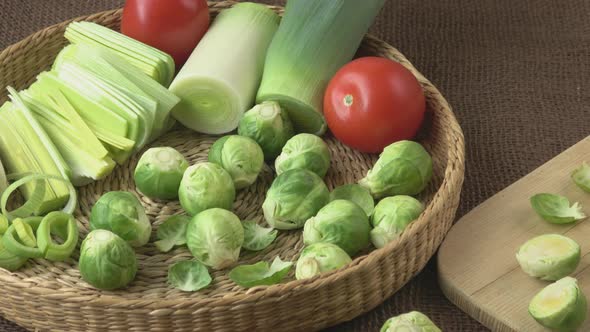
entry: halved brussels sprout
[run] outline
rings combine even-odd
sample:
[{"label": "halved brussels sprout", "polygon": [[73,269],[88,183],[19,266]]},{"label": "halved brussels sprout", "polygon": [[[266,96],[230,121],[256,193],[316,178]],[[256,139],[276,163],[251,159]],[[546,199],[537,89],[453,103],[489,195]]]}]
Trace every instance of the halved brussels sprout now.
[{"label": "halved brussels sprout", "polygon": [[331,243],[323,243],[319,242],[308,246],[303,249],[296,265],[296,279],[304,279],[311,278],[322,273],[338,269],[350,263],[352,260],[348,254],[341,248]]},{"label": "halved brussels sprout", "polygon": [[324,206],[329,202],[329,191],[321,178],[313,172],[303,169],[293,169],[280,174],[273,182],[267,193],[266,198],[262,206],[265,218],[269,225],[277,229],[286,230],[301,228],[307,220],[314,215]]},{"label": "halved brussels sprout", "polygon": [[288,170],[297,169],[306,169],[315,173],[322,178],[325,176],[330,166],[331,159],[329,149],[326,143],[318,136],[311,134],[304,133],[294,136],[288,140],[283,148],[281,153],[275,161],[275,166],[278,176]]},{"label": "halved brussels sprout", "polygon": [[582,210],[582,206],[577,202],[570,206],[570,202],[566,197],[554,194],[544,193],[535,195],[530,198],[530,202],[532,207],[538,215],[542,217],[546,221],[557,224],[563,224],[575,222],[575,221],[585,219],[586,217]]},{"label": "halved brussels sprout", "polygon": [[204,264],[212,267],[216,269],[222,269],[231,266],[237,262],[242,244],[244,240],[244,230],[238,217],[231,212],[223,209],[215,208],[203,211],[192,218],[187,230],[187,244],[189,249],[195,258]]},{"label": "halved brussels sprout", "polygon": [[259,145],[252,139],[244,136],[234,135],[222,137],[215,142],[210,149],[208,156],[209,162],[217,164],[223,167],[231,176],[236,189],[242,189],[254,183],[262,169],[264,162],[264,157],[263,152]]},{"label": "halved brussels sprout", "polygon": [[256,286],[267,285],[272,285],[280,283],[283,278],[288,274],[293,264],[292,262],[284,262],[277,256],[270,266],[268,262],[262,261],[252,265],[241,265],[234,268],[230,271],[229,276],[230,279],[242,287],[248,288]]},{"label": "halved brussels sprout", "polygon": [[590,193],[590,167],[586,162],[582,162],[584,163],[577,169],[573,172],[571,176],[573,181],[578,187],[587,192]]},{"label": "halved brussels sprout", "polygon": [[345,200],[336,200],[329,203],[320,210],[317,215],[309,219],[305,224],[303,234],[304,244],[309,245],[320,242],[335,244],[352,256],[369,244],[369,238],[370,226],[368,218],[363,210],[355,203]]},{"label": "halved brussels sprout", "polygon": [[157,234],[158,241],[154,242],[154,244],[161,252],[168,252],[175,246],[180,246],[186,244],[186,231],[191,218],[185,215],[175,215],[170,217],[158,227]]},{"label": "halved brussels sprout", "polygon": [[194,292],[209,286],[212,281],[212,279],[205,265],[195,260],[191,260],[189,261],[184,261],[178,262],[170,266],[168,273],[168,283],[174,287],[183,291],[190,292]]},{"label": "halved brussels sprout", "polygon": [[235,198],[235,189],[231,175],[220,166],[216,164],[208,162],[204,162],[189,167],[186,171],[181,181],[179,192],[180,203],[184,210],[193,216],[205,210],[213,208],[231,209]]},{"label": "halved brussels sprout", "polygon": [[129,284],[135,277],[138,268],[135,253],[131,246],[119,236],[110,231],[101,229],[90,232],[82,243],[80,251],[79,268],[82,279],[97,288],[105,290],[112,290],[122,288]]},{"label": "halved brussels sprout", "polygon": [[353,202],[360,206],[365,212],[367,216],[371,216],[373,212],[375,204],[374,200],[369,191],[365,188],[357,184],[348,184],[337,187],[330,194],[330,202],[339,199],[348,200]]},{"label": "halved brussels sprout", "polygon": [[271,160],[277,157],[281,152],[281,150],[286,143],[294,134],[293,126],[286,112],[282,110],[279,104],[273,101],[266,101],[256,106],[245,113],[238,126],[238,134],[244,136],[249,137],[258,143],[262,149],[266,160]]},{"label": "halved brussels sprout", "polygon": [[149,240],[152,231],[152,227],[143,207],[135,195],[129,192],[119,191],[113,191],[105,194],[96,202],[91,211],[90,220],[90,230],[96,230],[101,229],[111,231],[135,247],[139,247],[145,245]]},{"label": "halved brussels sprout", "polygon": [[545,327],[554,331],[565,332],[576,331],[582,324],[586,318],[587,314],[587,301],[585,296],[580,289],[576,279],[569,277],[565,277],[543,288],[531,301],[528,308],[530,315],[539,323]]},{"label": "halved brussels sprout", "polygon": [[374,228],[370,231],[371,241],[376,248],[382,248],[388,243],[399,237],[403,230],[413,221],[417,219],[424,210],[424,205],[416,199],[410,196],[402,195],[390,197],[384,198],[377,204],[371,217],[371,223]]},{"label": "halved brussels sprout", "polygon": [[516,258],[524,272],[534,277],[537,277],[543,280],[558,280],[574,272],[580,262],[581,256],[581,247],[573,240],[560,234],[545,234],[529,240],[522,245],[516,255]]},{"label": "halved brussels sprout", "polygon": [[433,171],[433,165],[431,157],[421,144],[411,141],[399,141],[388,146],[384,149],[374,167],[367,173],[366,177],[360,180],[359,184],[369,190],[374,198],[381,198],[386,196],[401,195],[414,195],[418,194],[424,190],[432,177]]},{"label": "halved brussels sprout", "polygon": [[134,173],[134,177],[135,183],[140,192],[151,198],[164,199],[168,200],[177,198],[179,186],[184,173],[189,166],[188,162],[180,152],[170,147],[156,147],[148,150],[141,156]]},{"label": "halved brussels sprout", "polygon": [[393,317],[387,320],[379,332],[441,332],[441,329],[436,326],[427,316],[420,312],[416,311],[410,312]]}]

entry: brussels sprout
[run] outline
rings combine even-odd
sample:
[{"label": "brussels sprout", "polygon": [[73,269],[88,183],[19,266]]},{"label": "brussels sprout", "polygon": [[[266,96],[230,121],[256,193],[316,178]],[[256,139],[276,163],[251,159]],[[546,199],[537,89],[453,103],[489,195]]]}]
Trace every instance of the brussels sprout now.
[{"label": "brussels sprout", "polygon": [[348,200],[353,202],[360,206],[365,212],[368,217],[373,213],[374,207],[374,200],[369,191],[365,188],[357,184],[347,184],[338,187],[333,190],[330,194],[330,201],[341,199]]},{"label": "brussels sprout", "polygon": [[242,244],[244,240],[244,230],[238,217],[231,212],[223,209],[213,208],[204,211],[198,214],[190,221],[187,231],[187,244],[189,249],[195,258],[204,264],[212,267],[216,269],[222,269],[231,266],[237,262]]},{"label": "brussels sprout", "polygon": [[194,292],[209,286],[212,281],[212,279],[208,271],[206,266],[199,262],[194,260],[189,261],[184,261],[175,263],[169,268],[168,275],[168,282],[174,287],[183,291],[190,292]]},{"label": "brussels sprout", "polygon": [[531,316],[539,323],[545,327],[554,331],[565,332],[575,331],[580,327],[586,318],[587,312],[587,301],[585,296],[580,289],[576,279],[569,277],[565,277],[543,288],[538,294],[534,296],[529,305],[528,310]]},{"label": "brussels sprout", "polygon": [[179,194],[180,203],[184,210],[193,216],[207,209],[214,208],[231,209],[235,196],[235,189],[231,175],[220,166],[214,163],[204,162],[189,167],[186,171],[182,179]]},{"label": "brussels sprout", "polygon": [[557,234],[545,234],[529,240],[522,245],[516,255],[516,258],[524,272],[534,277],[537,277],[543,280],[558,280],[574,272],[580,262],[581,256],[581,248],[575,241],[567,237]]},{"label": "brussels sprout", "polygon": [[303,234],[304,244],[309,245],[320,242],[331,243],[337,245],[345,251],[351,256],[355,254],[369,244],[369,238],[370,226],[368,218],[363,210],[355,203],[345,200],[336,200],[329,203],[320,210],[317,215],[309,219],[305,224]]},{"label": "brussels sprout", "polygon": [[137,261],[135,253],[130,245],[119,236],[107,230],[95,230],[90,232],[81,244],[79,264],[79,268],[82,279],[97,288],[105,290],[112,290],[125,287],[134,279],[137,271]]},{"label": "brussels sprout", "polygon": [[427,316],[420,312],[416,311],[413,311],[408,313],[402,314],[392,318],[388,319],[382,327],[380,331],[381,332],[441,332],[441,329],[436,326]]},{"label": "brussels sprout", "polygon": [[262,250],[266,248],[276,239],[278,232],[272,228],[265,228],[259,225],[254,221],[246,221],[242,223],[244,230],[244,242],[242,246],[244,249],[252,251],[258,251]]},{"label": "brussels sprout", "polygon": [[535,195],[530,198],[530,202],[532,207],[536,212],[540,216],[546,221],[556,224],[565,224],[574,222],[578,220],[585,219],[586,217],[582,210],[582,206],[576,202],[570,208],[570,203],[567,198],[559,195],[544,193]]},{"label": "brussels sprout", "polygon": [[587,192],[590,193],[590,167],[585,161],[582,165],[571,174],[571,177],[574,182],[578,187]]},{"label": "brussels sprout", "polygon": [[318,136],[311,134],[303,133],[295,136],[288,140],[283,148],[281,153],[275,161],[275,166],[278,176],[288,170],[297,169],[306,169],[315,173],[322,178],[325,176],[330,166],[331,159],[329,149],[326,143]]},{"label": "brussels sprout", "polygon": [[426,187],[432,176],[433,170],[432,158],[424,148],[418,143],[411,141],[399,141],[386,147],[373,167],[364,178],[359,181],[360,185],[366,188],[370,191],[374,198],[381,198],[386,196],[401,195],[416,195],[423,191]]},{"label": "brussels sprout", "polygon": [[254,183],[262,169],[264,162],[264,157],[263,152],[259,145],[253,140],[247,137],[234,135],[226,136],[219,139],[214,143],[209,152],[208,158],[210,162],[217,164],[223,167],[231,176],[236,189],[242,189]]},{"label": "brussels sprout", "polygon": [[156,147],[148,150],[142,155],[135,169],[134,176],[135,183],[140,192],[149,197],[160,199],[174,199],[178,197],[178,191],[182,177],[189,164],[182,154],[176,150],[170,147]]},{"label": "brussels sprout", "polygon": [[371,231],[371,241],[376,248],[381,248],[398,237],[401,233],[410,223],[418,218],[425,208],[421,202],[410,196],[402,195],[397,196],[386,197],[377,204],[371,217],[371,223],[374,228]]},{"label": "brussels sprout", "polygon": [[102,229],[111,231],[135,247],[139,247],[145,245],[149,240],[152,231],[152,227],[143,207],[135,195],[129,192],[117,191],[113,191],[105,194],[96,202],[91,211],[90,220],[90,230],[95,230]]},{"label": "brussels sprout", "polygon": [[321,178],[314,173],[303,169],[294,169],[281,174],[275,179],[267,193],[266,198],[262,206],[265,218],[269,225],[277,229],[286,230],[296,229],[303,227],[306,220],[313,216],[324,206],[329,202],[329,191]]},{"label": "brussels sprout", "polygon": [[301,253],[300,257],[297,262],[296,269],[296,279],[302,279],[311,278],[322,273],[338,269],[348,264],[352,261],[349,255],[339,247],[330,243],[323,243],[315,243],[304,248]]},{"label": "brussels sprout", "polygon": [[271,285],[280,283],[283,278],[288,274],[293,264],[292,262],[284,262],[277,256],[269,267],[269,262],[261,262],[251,265],[244,265],[238,266],[232,269],[229,274],[229,278],[241,287],[248,288],[263,285]]},{"label": "brussels sprout", "polygon": [[275,158],[280,154],[281,150],[286,143],[294,134],[293,126],[286,112],[282,110],[278,103],[273,101],[266,101],[256,106],[245,113],[238,126],[238,134],[244,136],[249,137],[258,143],[262,149],[266,160],[271,160]]},{"label": "brussels sprout", "polygon": [[163,252],[167,252],[171,250],[174,246],[180,246],[186,244],[186,232],[188,225],[190,221],[190,217],[183,215],[174,215],[168,219],[158,227],[157,234],[158,241],[154,243],[159,250]]}]

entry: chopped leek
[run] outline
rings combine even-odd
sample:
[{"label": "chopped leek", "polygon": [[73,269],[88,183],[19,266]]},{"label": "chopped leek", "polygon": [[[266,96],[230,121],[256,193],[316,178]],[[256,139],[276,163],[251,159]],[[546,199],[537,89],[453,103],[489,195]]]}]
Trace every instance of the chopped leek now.
[{"label": "chopped leek", "polygon": [[26,91],[21,93],[22,98],[32,111],[38,121],[46,131],[72,170],[72,183],[79,186],[87,184],[94,180],[102,179],[114,169],[115,163],[109,156],[107,151],[99,140],[82,119],[59,89],[51,86],[44,88],[45,94],[34,97]]},{"label": "chopped leek", "polygon": [[111,50],[90,45],[76,44],[65,47],[59,54],[53,66],[53,70],[58,72],[63,64],[69,62],[80,66],[90,71],[104,79],[114,86],[123,91],[130,97],[146,109],[155,113],[154,125],[152,134],[150,140],[157,138],[170,127],[170,111],[181,100],[168,90],[136,68],[129,65],[126,61]]},{"label": "chopped leek", "polygon": [[321,134],[327,129],[323,115],[323,98],[325,89],[329,81],[339,68],[352,59],[365,34],[386,0],[365,0],[361,1],[345,0],[320,1],[316,0],[287,1],[284,18],[268,50],[262,81],[257,96],[258,103],[270,100],[278,101],[287,111],[297,131]]},{"label": "chopped leek", "polygon": [[[76,221],[71,214],[67,214],[62,212],[51,212],[42,220],[36,232],[37,238],[37,245],[44,254],[44,258],[53,261],[63,261],[70,257],[77,245],[79,232]],[[64,241],[60,244],[56,243],[52,238],[53,233],[58,236]]]},{"label": "chopped leek", "polygon": [[[43,183],[48,180],[52,180],[52,182],[61,182],[67,187],[69,199],[61,211],[69,214],[73,214],[77,206],[77,193],[74,187],[68,180],[58,176],[54,176],[43,174],[29,174],[11,184],[2,194],[0,198],[0,206],[2,214],[10,220],[17,218],[23,218],[31,216],[33,214],[40,214],[35,212],[41,210],[48,204],[43,199],[47,186]],[[12,211],[8,211],[7,206],[10,195],[20,187],[34,181],[35,184],[32,196],[20,207]],[[48,211],[58,210],[59,206],[57,206]]]},{"label": "chopped leek", "polygon": [[29,224],[26,224],[23,220],[19,218],[20,219],[15,219],[12,223],[16,233],[22,244],[26,246],[31,248],[35,248],[37,244],[36,238],[32,228]]},{"label": "chopped leek", "polygon": [[2,237],[1,241],[3,246],[6,250],[14,255],[24,258],[43,258],[44,254],[36,245],[36,239],[34,244],[32,247],[24,243],[24,239],[19,236],[21,236],[17,230],[17,225],[27,225],[23,227],[30,228],[32,233],[36,232],[43,218],[39,217],[32,217],[34,218],[16,219],[11,226],[10,226]]},{"label": "chopped leek", "polygon": [[44,95],[45,93],[43,86],[56,86],[64,95],[99,140],[104,143],[113,160],[120,164],[124,163],[131,154],[135,144],[135,140],[128,138],[133,134],[127,119],[112,111],[106,106],[102,104],[101,95],[108,99],[110,95],[103,93],[94,93],[98,89],[89,82],[85,82],[84,85],[75,84],[79,88],[74,89],[65,81],[61,79],[53,72],[43,72],[37,78],[37,82],[30,87],[27,91],[34,95]]},{"label": "chopped leek", "polygon": [[0,161],[0,195],[2,194],[4,190],[8,187],[8,183],[4,168],[1,159]]},{"label": "chopped leek", "polygon": [[74,44],[82,44],[99,46],[113,51],[130,63],[166,87],[170,84],[175,72],[175,66],[174,61],[171,56],[157,49],[103,26],[90,22],[73,22],[66,27],[65,37]]},{"label": "chopped leek", "polygon": [[[14,103],[6,102],[0,109],[0,156],[5,164],[7,172],[14,174],[43,174],[69,180],[71,171],[41,125],[36,121],[32,113],[12,88],[11,90]],[[21,190],[26,199],[30,199],[42,188],[42,196],[35,198],[35,207],[31,213],[40,215],[56,209],[64,205],[68,199],[69,194],[67,184],[60,181],[49,181],[45,178],[42,184],[36,182],[27,182]],[[8,188],[4,193],[8,192]]]},{"label": "chopped leek", "polygon": [[226,133],[235,129],[244,112],[253,106],[255,96],[261,77],[267,49],[279,23],[279,16],[267,7],[259,4],[249,3],[240,3],[220,13],[170,86],[170,90],[181,98],[181,102],[173,111],[173,116],[186,127],[203,133],[216,134]]}]

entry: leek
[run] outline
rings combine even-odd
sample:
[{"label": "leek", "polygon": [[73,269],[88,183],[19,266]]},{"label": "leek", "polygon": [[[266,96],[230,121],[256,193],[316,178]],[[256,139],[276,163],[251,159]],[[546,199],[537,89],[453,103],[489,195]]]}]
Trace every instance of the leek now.
[{"label": "leek", "polygon": [[166,87],[170,84],[175,72],[175,66],[174,61],[171,56],[157,49],[103,26],[90,22],[72,22],[66,29],[64,37],[74,44],[80,44],[93,45],[109,49],[115,52],[131,64]]},{"label": "leek", "polygon": [[[6,102],[0,109],[0,158],[4,161],[7,172],[14,174],[45,174],[67,179],[71,177],[71,171],[47,134],[36,120],[33,115],[13,89],[9,88],[13,102]],[[43,182],[27,182],[21,190],[26,199],[35,198],[35,207],[31,213],[40,215],[63,206],[69,198],[69,193],[67,185],[61,182],[44,180]],[[39,193],[39,186],[43,188],[41,198],[34,193]]]},{"label": "leek", "polygon": [[352,59],[365,34],[386,0],[321,0],[289,0],[286,5],[285,13],[280,26],[269,48],[264,68],[263,78],[257,96],[257,103],[271,100],[278,101],[283,108],[287,110],[290,118],[293,122],[297,131],[318,134],[325,132],[326,124],[323,115],[323,98],[326,86],[338,69]]},{"label": "leek", "polygon": [[238,123],[244,112],[253,106],[255,95],[261,78],[266,52],[272,38],[278,27],[279,16],[264,5],[249,3],[240,3],[220,13],[170,86],[170,90],[181,98],[181,102],[173,111],[173,116],[185,126],[197,131],[210,134],[219,134],[228,132],[237,128]]},{"label": "leek", "polygon": [[46,94],[34,96],[27,91],[21,92],[22,98],[33,112],[37,121],[41,124],[72,170],[72,184],[79,186],[84,185],[96,180],[102,179],[114,169],[115,163],[109,156],[106,149],[82,119],[60,90],[52,86],[46,86],[42,88]]},{"label": "leek", "polygon": [[131,66],[122,58],[110,50],[94,46],[81,45],[69,45],[60,52],[53,66],[54,71],[59,72],[64,63],[72,63],[92,72],[125,93],[145,109],[154,114],[154,126],[150,137],[150,141],[158,137],[170,127],[170,111],[181,100],[168,90],[136,68]]},{"label": "leek", "polygon": [[0,159],[0,196],[8,186],[8,183],[4,168],[2,163]]}]

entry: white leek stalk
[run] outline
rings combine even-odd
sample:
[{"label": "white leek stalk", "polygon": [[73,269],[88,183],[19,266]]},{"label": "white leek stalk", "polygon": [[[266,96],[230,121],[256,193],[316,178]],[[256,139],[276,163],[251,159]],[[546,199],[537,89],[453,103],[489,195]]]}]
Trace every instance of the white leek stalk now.
[{"label": "white leek stalk", "polygon": [[173,116],[186,127],[203,133],[214,134],[226,133],[235,129],[244,112],[253,106],[255,96],[261,77],[267,49],[279,23],[279,16],[264,5],[249,3],[240,3],[220,13],[170,86],[170,90],[182,99],[181,103],[173,110]]}]

